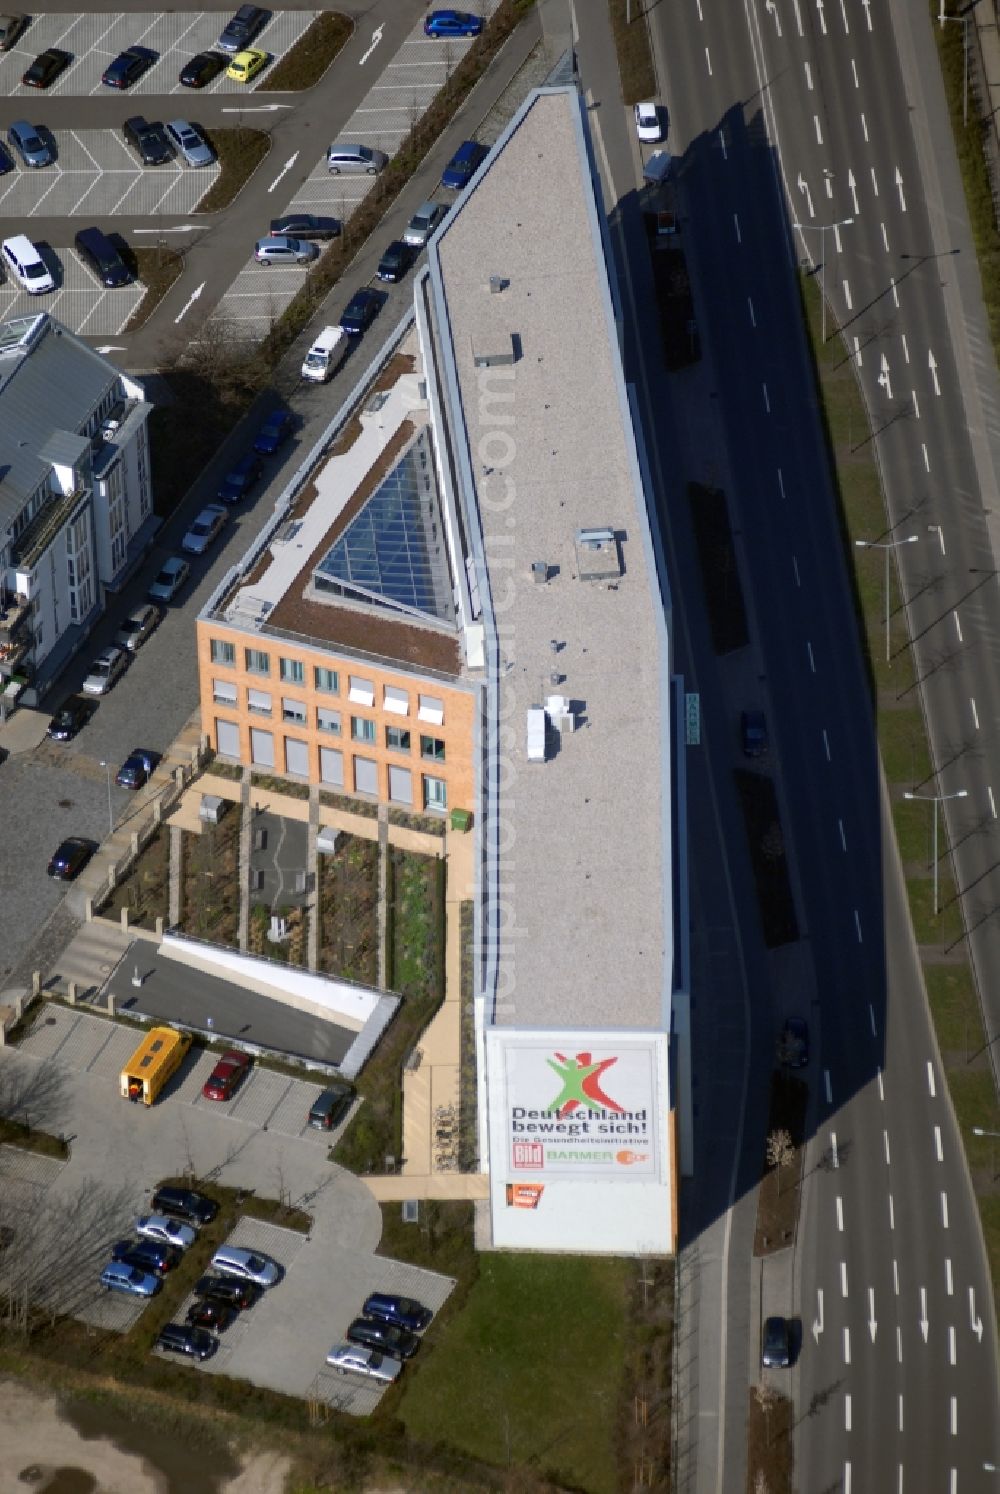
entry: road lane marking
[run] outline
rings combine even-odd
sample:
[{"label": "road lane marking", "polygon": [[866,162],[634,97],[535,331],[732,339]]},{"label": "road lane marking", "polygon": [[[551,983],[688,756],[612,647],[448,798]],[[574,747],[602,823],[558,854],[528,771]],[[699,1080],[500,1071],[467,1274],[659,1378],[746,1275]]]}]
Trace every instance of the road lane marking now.
[{"label": "road lane marking", "polygon": [[935,1125],[934,1130],[936,1154],[939,1162],[944,1161],[942,1140],[940,1126]]},{"label": "road lane marking", "polygon": [[957,1421],[957,1397],[953,1395],[950,1399],[950,1431],[952,1436],[957,1436],[958,1432]]},{"label": "road lane marking", "polygon": [[820,121],[818,115],[814,115],[814,124],[817,142],[817,145],[822,146],[823,144],[823,139]]},{"label": "road lane marking", "polygon": [[712,66],[708,46],[705,49],[705,56],[707,68],[709,76],[713,76]]},{"label": "road lane marking", "polygon": [[832,1104],[832,1095],[830,1075],[829,1070],[824,1070],[824,1077],[826,1097],[827,1104]]},{"label": "road lane marking", "polygon": [[993,791],[991,786],[988,786],[988,796],[992,815],[995,820],[997,817],[997,811]]},{"label": "road lane marking", "polygon": [[843,1487],[844,1494],[851,1494],[851,1464],[845,1461]]},{"label": "road lane marking", "polygon": [[738,215],[734,213],[733,218],[737,244],[742,244],[741,230]]},{"label": "road lane marking", "polygon": [[874,166],[871,169],[871,176],[874,195],[878,197],[879,194],[878,189],[877,176]]},{"label": "road lane marking", "polygon": [[[904,1429],[904,1403],[903,1396],[900,1392],[898,1396],[898,1428],[901,1433]],[[900,1469],[900,1484],[902,1477],[902,1469]]]},{"label": "road lane marking", "polygon": [[854,911],[854,916],[857,940],[859,943],[863,942],[863,939],[859,914],[857,908]]},{"label": "road lane marking", "polygon": [[893,1197],[890,1193],[888,1200],[889,1207],[890,1229],[894,1230],[895,1226],[894,1215],[894,1202]]},{"label": "road lane marking", "polygon": [[780,494],[783,499],[786,498],[783,480],[783,473],[780,467],[777,470],[778,483]]},{"label": "road lane marking", "polygon": [[860,116],[860,120],[862,127],[864,138],[866,143],[870,143],[866,117],[863,111]]},{"label": "road lane marking", "polygon": [[950,1477],[949,1494],[958,1494],[958,1480],[957,1469],[953,1468],[950,1471]]},{"label": "road lane marking", "polygon": [[807,648],[811,672],[816,673],[816,668],[815,661],[811,641],[807,640]]},{"label": "road lane marking", "polygon": [[947,1192],[941,1191],[941,1206],[943,1226],[946,1230],[949,1226],[948,1213],[948,1205]]},{"label": "road lane marking", "polygon": [[827,732],[824,728],[822,733],[825,751],[828,762],[831,760],[831,752]]},{"label": "road lane marking", "polygon": [[844,29],[846,34],[849,34],[849,29],[848,18],[846,9],[845,0],[840,0],[840,4]]},{"label": "road lane marking", "polygon": [[949,1359],[951,1366],[955,1366],[957,1362],[957,1350],[956,1331],[953,1325],[949,1329]]},{"label": "road lane marking", "polygon": [[981,1318],[977,1317],[975,1305],[975,1293],[974,1288],[970,1287],[968,1291],[970,1315],[970,1323],[971,1331],[977,1336],[977,1340],[981,1345],[983,1332],[983,1323]]},{"label": "road lane marking", "polygon": [[925,469],[928,474],[931,469],[929,455],[926,443],[921,443],[921,448]]},{"label": "road lane marking", "polygon": [[847,853],[847,842],[842,819],[838,819],[838,828],[843,852]]},{"label": "road lane marking", "polygon": [[911,390],[911,394],[910,396],[913,409],[916,419],[920,419],[919,399],[916,390]]},{"label": "road lane marking", "polygon": [[887,231],[884,221],[880,226],[885,253],[889,253],[889,243]]},{"label": "road lane marking", "polygon": [[869,1318],[868,1323],[871,1340],[874,1345],[877,1333],[877,1321],[875,1317],[875,1309],[874,1288],[869,1287],[868,1291],[869,1307]]},{"label": "road lane marking", "polygon": [[936,1090],[934,1073],[931,1061],[927,1061],[927,1076],[929,1093],[932,1098],[936,1098]]},{"label": "road lane marking", "polygon": [[844,1222],[842,1197],[837,1195],[836,1202],[836,1212],[838,1231],[843,1233],[844,1227]]},{"label": "road lane marking", "polygon": [[884,1102],[884,1089],[883,1076],[881,1068],[880,1066],[877,1070],[877,1080],[880,1100]]},{"label": "road lane marking", "polygon": [[851,1397],[850,1393],[846,1393],[844,1399],[845,1430],[850,1432],[852,1428],[851,1421],[852,1423]]},{"label": "road lane marking", "polygon": [[927,1294],[925,1286],[919,1289],[920,1301],[920,1324],[921,1332],[925,1345],[928,1341],[929,1321],[927,1317]]},{"label": "road lane marking", "polygon": [[873,1036],[877,1036],[876,1023],[874,1009],[872,1003],[869,1003],[869,1011],[871,1031]]},{"label": "road lane marking", "polygon": [[897,1326],[896,1330],[897,1348],[897,1362],[901,1364],[903,1361],[901,1327]]},{"label": "road lane marking", "polygon": [[844,1359],[846,1364],[850,1364],[851,1360],[850,1347],[850,1331],[849,1327],[844,1327],[843,1332],[843,1345]]},{"label": "road lane marking", "polygon": [[811,66],[809,62],[805,61],[803,65],[804,67],[804,73],[808,91],[812,92],[814,89]]},{"label": "road lane marking", "polygon": [[752,298],[748,296],[747,300],[750,320],[752,326],[755,330],[757,325],[755,315]]},{"label": "road lane marking", "polygon": [[905,334],[901,334],[901,342],[906,364],[910,364],[910,358],[908,350],[908,343]]},{"label": "road lane marking", "polygon": [[976,730],[980,729],[977,707],[974,697],[970,697],[970,704]]},{"label": "road lane marking", "polygon": [[885,1161],[888,1166],[890,1163],[890,1150],[888,1132],[885,1128],[883,1131],[884,1147]]},{"label": "road lane marking", "polygon": [[898,1262],[895,1257],[893,1260],[893,1273],[894,1293],[897,1297],[899,1294],[899,1281]]},{"label": "road lane marking", "polygon": [[841,1286],[842,1296],[846,1299],[848,1296],[848,1286],[846,1262],[841,1261],[840,1266]]},{"label": "road lane marking", "polygon": [[945,1263],[946,1287],[947,1295],[952,1296],[954,1292],[952,1265],[950,1258],[946,1258]]},{"label": "road lane marking", "polygon": [[844,279],[842,283],[843,291],[848,311],[853,311],[853,306],[851,292],[848,279]]},{"label": "road lane marking", "polygon": [[770,407],[768,387],[766,383],[762,383],[762,388],[765,410],[768,415],[771,412]]},{"label": "road lane marking", "polygon": [[835,1131],[830,1133],[831,1141],[831,1149],[832,1165],[833,1169],[839,1168],[839,1157],[837,1139]]}]

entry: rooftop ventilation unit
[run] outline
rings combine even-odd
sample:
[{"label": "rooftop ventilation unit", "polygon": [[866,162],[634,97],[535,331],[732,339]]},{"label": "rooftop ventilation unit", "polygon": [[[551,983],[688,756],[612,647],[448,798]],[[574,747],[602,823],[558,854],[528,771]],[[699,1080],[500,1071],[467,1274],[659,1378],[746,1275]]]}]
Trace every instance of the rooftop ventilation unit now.
[{"label": "rooftop ventilation unit", "polygon": [[475,367],[480,368],[507,366],[513,366],[517,360],[520,338],[514,333],[510,339],[510,347],[506,349],[498,349],[494,351],[477,353],[473,348],[473,359]]},{"label": "rooftop ventilation unit", "polygon": [[611,528],[587,528],[576,530],[575,545],[579,578],[585,581],[606,580],[621,577],[622,566],[615,534]]}]

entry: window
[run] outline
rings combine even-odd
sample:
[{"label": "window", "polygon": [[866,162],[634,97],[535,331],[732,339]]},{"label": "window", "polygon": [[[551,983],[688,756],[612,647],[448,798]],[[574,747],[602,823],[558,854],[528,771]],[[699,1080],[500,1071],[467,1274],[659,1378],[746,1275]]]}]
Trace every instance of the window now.
[{"label": "window", "polygon": [[351,717],[351,735],[353,740],[362,742],[371,743],[375,741],[376,735],[375,722],[364,718]]},{"label": "window", "polygon": [[272,698],[269,693],[250,688],[248,692],[248,708],[251,713],[270,715],[272,708]]},{"label": "window", "polygon": [[437,777],[423,776],[423,800],[425,809],[444,811],[447,807],[446,781]]},{"label": "window", "polygon": [[396,687],[386,686],[384,690],[384,711],[403,716],[408,715],[409,703],[407,692]]},{"label": "window", "polygon": [[331,734],[340,735],[341,731],[341,716],[340,712],[317,707],[316,718],[317,729]]},{"label": "window", "polygon": [[412,775],[409,770],[396,765],[389,765],[389,796],[391,801],[408,805],[412,805]]},{"label": "window", "polygon": [[320,777],[323,782],[340,787],[344,785],[343,756],[341,751],[325,747],[320,747]]},{"label": "window", "polygon": [[410,751],[411,745],[411,734],[409,730],[393,726],[387,726],[385,732],[387,749],[391,751],[404,752]]},{"label": "window", "polygon": [[256,728],[251,728],[251,760],[253,764],[268,767],[274,767],[274,743],[272,733]]},{"label": "window", "polygon": [[307,742],[291,738],[285,738],[285,766],[286,772],[307,778],[309,770],[309,751]]},{"label": "window", "polygon": [[225,756],[240,759],[239,727],[237,723],[216,718],[215,724],[217,751],[220,756]]},{"label": "window", "polygon": [[444,763],[445,759],[445,741],[431,736],[421,735],[421,758]]},{"label": "window", "polygon": [[248,647],[245,651],[245,666],[248,673],[266,675],[270,673],[270,661],[269,656],[266,652]]},{"label": "window", "polygon": [[355,792],[374,795],[378,794],[377,765],[375,761],[355,756],[354,763]]},{"label": "window", "polygon": [[335,670],[323,667],[314,667],[314,685],[316,690],[325,693],[339,694],[339,673]]},{"label": "window", "polygon": [[211,662],[216,665],[235,666],[235,644],[229,641],[212,639],[210,644],[211,652]]},{"label": "window", "polygon": [[442,725],[444,721],[444,704],[442,700],[436,697],[420,694],[418,714],[420,720],[436,725]]},{"label": "window", "polygon": [[217,679],[213,679],[213,699],[216,703],[235,707],[237,703],[237,689],[234,682]]},{"label": "window", "polygon": [[280,677],[283,682],[299,684],[304,683],[304,666],[302,662],[281,657],[279,661],[280,671]]},{"label": "window", "polygon": [[306,708],[304,703],[288,698],[282,698],[282,718],[286,721],[296,722],[304,724],[306,720]]},{"label": "window", "polygon": [[351,702],[373,708],[375,698],[374,685],[372,681],[354,676],[349,676],[349,698]]}]

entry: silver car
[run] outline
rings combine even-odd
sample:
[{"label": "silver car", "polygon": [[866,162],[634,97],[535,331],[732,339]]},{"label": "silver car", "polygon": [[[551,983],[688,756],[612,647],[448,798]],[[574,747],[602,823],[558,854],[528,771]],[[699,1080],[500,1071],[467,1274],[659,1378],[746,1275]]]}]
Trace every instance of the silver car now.
[{"label": "silver car", "polygon": [[240,1247],[225,1245],[218,1248],[212,1258],[211,1265],[219,1273],[253,1283],[263,1288],[271,1287],[279,1281],[282,1272],[275,1262],[261,1253]]},{"label": "silver car", "polygon": [[89,695],[104,695],[110,690],[127,667],[130,656],[124,649],[112,647],[103,651],[95,660],[82,684],[82,690]]},{"label": "silver car", "polygon": [[354,174],[363,173],[376,176],[387,164],[389,157],[382,150],[355,143],[335,142],[328,147],[327,158],[328,170],[330,174]]},{"label": "silver car", "polygon": [[166,559],[147,593],[151,602],[171,602],[184,585],[189,573],[189,564],[181,556],[171,556]]},{"label": "silver car", "polygon": [[298,265],[306,264],[316,259],[320,252],[316,244],[288,236],[268,236],[257,241],[255,245],[254,258],[261,266],[271,266],[277,264]]},{"label": "silver car", "polygon": [[155,629],[161,618],[161,611],[153,604],[146,604],[134,611],[121,625],[116,636],[116,645],[133,653],[139,649]]},{"label": "silver car", "polygon": [[165,124],[165,133],[176,151],[189,166],[196,167],[208,166],[216,161],[216,153],[197,128],[185,120],[175,120]]},{"label": "silver car", "polygon": [[220,533],[227,520],[226,510],[222,506],[213,504],[205,507],[196,518],[182,540],[181,547],[187,553],[198,555],[204,554]]},{"label": "silver car", "polygon": [[176,1246],[183,1250],[192,1245],[197,1237],[196,1231],[189,1225],[163,1215],[138,1216],[136,1224],[136,1232],[140,1237],[158,1242]]},{"label": "silver car", "polygon": [[401,1361],[374,1349],[355,1344],[343,1343],[333,1347],[326,1357],[326,1363],[341,1374],[353,1373],[384,1384],[390,1384],[398,1378],[402,1367]]},{"label": "silver car", "polygon": [[444,204],[428,201],[421,205],[408,224],[403,237],[406,244],[416,247],[423,248],[448,210]]}]

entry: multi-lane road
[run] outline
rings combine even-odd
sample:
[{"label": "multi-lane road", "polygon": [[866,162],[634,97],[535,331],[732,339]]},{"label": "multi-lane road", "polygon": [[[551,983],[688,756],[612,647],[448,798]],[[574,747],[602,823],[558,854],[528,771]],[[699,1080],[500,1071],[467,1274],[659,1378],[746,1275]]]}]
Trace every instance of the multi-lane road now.
[{"label": "multi-lane road", "polygon": [[[729,495],[753,626],[758,682],[771,716],[784,821],[808,959],[799,968],[814,1027],[811,1136],[789,1303],[802,1322],[801,1344],[788,1380],[796,1406],[797,1487],[806,1490],[957,1492],[994,1487],[1000,1455],[995,1317],[978,1219],[925,1001],[875,745],[873,721],[793,275],[801,255],[823,264],[832,330],[841,328],[868,402],[892,521],[884,540],[919,532],[904,558],[904,588],[939,776],[924,792],[968,790],[955,815],[960,886],[987,878],[966,901],[980,977],[994,970],[988,872],[997,861],[989,761],[1000,705],[992,664],[997,596],[969,571],[996,574],[989,532],[995,387],[982,354],[986,339],[926,9],[784,0],[734,6],[692,0],[651,14],[652,37],[682,178],[683,228],[713,400],[726,445],[713,459]],[[698,1418],[728,1422],[699,1471],[698,1488],[742,1489],[746,1381],[757,1378],[758,1321],[749,1321],[749,1345],[720,1325],[730,1375],[698,1377]],[[758,1034],[774,1030],[775,962],[770,990],[754,981],[745,1043],[750,1101],[771,1067]],[[697,653],[684,663],[707,700],[740,675]],[[749,1264],[732,1253],[722,1277],[737,1303]],[[759,1104],[744,1134],[759,1156]]]}]

